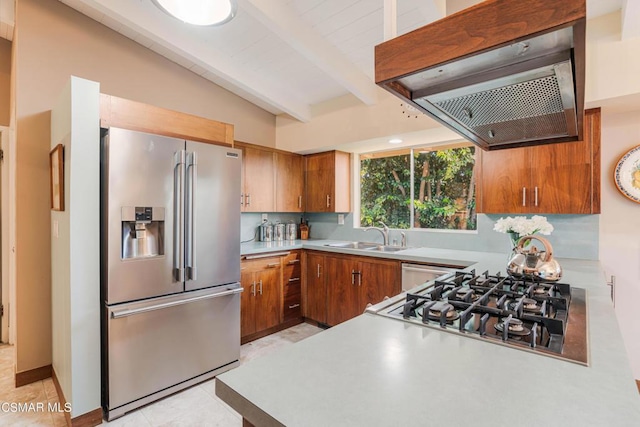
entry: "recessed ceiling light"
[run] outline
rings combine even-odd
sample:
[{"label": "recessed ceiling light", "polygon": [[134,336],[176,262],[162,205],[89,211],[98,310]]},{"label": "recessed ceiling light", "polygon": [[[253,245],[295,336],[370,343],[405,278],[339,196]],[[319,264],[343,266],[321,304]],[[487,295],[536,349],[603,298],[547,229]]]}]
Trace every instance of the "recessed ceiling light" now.
[{"label": "recessed ceiling light", "polygon": [[201,26],[207,26],[220,25],[225,23],[232,19],[236,14],[237,6],[236,0],[152,0],[160,9],[172,16],[186,23]]},{"label": "recessed ceiling light", "polygon": [[398,144],[403,142],[403,140],[398,138],[393,138],[392,140],[391,138],[388,142],[392,144]]}]

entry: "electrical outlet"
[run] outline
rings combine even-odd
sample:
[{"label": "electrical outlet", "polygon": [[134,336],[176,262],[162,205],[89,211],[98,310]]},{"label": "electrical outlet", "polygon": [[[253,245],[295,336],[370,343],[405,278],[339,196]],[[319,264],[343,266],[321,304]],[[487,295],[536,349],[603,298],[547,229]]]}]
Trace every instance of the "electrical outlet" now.
[{"label": "electrical outlet", "polygon": [[262,222],[264,222],[268,220],[268,214],[264,213],[262,215]]},{"label": "electrical outlet", "polygon": [[52,229],[52,233],[54,238],[58,238],[59,236],[59,224],[58,220],[53,220]]},{"label": "electrical outlet", "polygon": [[344,225],[344,214],[338,214],[338,225]]}]

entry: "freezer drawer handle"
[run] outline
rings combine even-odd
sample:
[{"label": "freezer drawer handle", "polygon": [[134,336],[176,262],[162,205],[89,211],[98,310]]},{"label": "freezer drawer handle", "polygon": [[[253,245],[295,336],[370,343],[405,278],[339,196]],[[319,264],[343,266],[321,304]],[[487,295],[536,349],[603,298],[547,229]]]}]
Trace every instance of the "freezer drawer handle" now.
[{"label": "freezer drawer handle", "polygon": [[242,293],[244,288],[237,288],[214,294],[201,296],[178,301],[169,302],[143,308],[118,311],[111,312],[111,318],[116,319],[144,313],[151,311],[168,308],[203,300],[227,296]]}]

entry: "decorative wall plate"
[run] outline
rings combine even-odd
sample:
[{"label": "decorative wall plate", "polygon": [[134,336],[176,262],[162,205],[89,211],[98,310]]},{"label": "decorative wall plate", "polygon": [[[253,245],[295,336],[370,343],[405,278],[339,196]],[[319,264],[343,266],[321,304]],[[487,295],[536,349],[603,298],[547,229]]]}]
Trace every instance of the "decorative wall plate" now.
[{"label": "decorative wall plate", "polygon": [[636,146],[625,154],[622,157],[617,164],[614,174],[615,183],[621,193],[628,198],[637,203],[640,203],[640,146]]}]

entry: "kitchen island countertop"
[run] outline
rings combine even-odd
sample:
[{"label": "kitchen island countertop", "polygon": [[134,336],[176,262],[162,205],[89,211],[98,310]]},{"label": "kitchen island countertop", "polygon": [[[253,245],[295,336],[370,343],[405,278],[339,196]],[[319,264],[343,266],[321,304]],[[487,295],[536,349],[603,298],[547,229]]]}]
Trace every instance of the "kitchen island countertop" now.
[{"label": "kitchen island countertop", "polygon": [[[563,282],[587,289],[590,354],[589,367],[438,330],[367,313],[279,351],[220,375],[216,382],[216,394],[256,426],[270,425],[305,426],[448,425],[503,426],[636,426],[640,425],[640,398],[634,382],[602,269],[598,261],[560,259],[564,272]],[[389,254],[383,257],[427,262],[431,259],[472,262],[466,269],[503,271],[507,254],[502,254],[420,248]],[[324,246],[325,241],[305,241],[302,248],[334,251]],[[364,251],[341,250],[335,252],[360,254]]]}]

